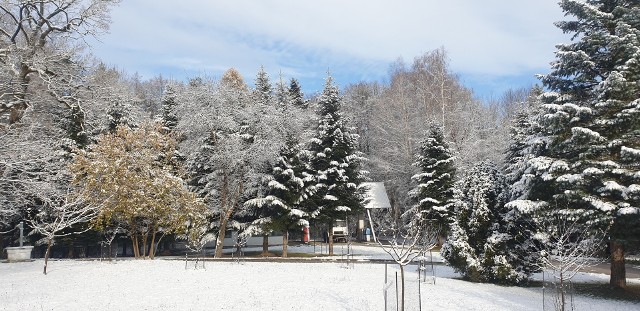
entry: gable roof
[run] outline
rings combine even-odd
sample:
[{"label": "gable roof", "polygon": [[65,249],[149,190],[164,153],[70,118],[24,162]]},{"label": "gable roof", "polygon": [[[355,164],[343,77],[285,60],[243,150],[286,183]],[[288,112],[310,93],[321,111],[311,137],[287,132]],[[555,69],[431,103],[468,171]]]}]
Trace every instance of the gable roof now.
[{"label": "gable roof", "polygon": [[365,205],[365,209],[390,209],[391,205],[383,182],[365,182],[360,185],[360,187],[366,187],[365,198],[367,202]]}]

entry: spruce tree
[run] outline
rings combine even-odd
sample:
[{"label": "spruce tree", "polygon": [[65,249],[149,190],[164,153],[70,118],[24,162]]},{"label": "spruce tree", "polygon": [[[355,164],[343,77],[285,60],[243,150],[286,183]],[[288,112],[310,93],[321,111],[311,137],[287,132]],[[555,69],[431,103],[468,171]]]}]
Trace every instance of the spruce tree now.
[{"label": "spruce tree", "polygon": [[275,94],[275,99],[277,107],[282,110],[286,113],[291,107],[292,103],[289,87],[285,82],[281,75],[276,85]]},{"label": "spruce tree", "polygon": [[132,107],[130,102],[125,98],[116,94],[110,101],[110,105],[107,112],[108,122],[108,131],[114,134],[118,126],[123,125],[131,127],[135,127],[136,123],[131,114]]},{"label": "spruce tree", "polygon": [[573,35],[573,43],[559,45],[551,73],[541,77],[544,84],[551,92],[544,95],[547,104],[540,120],[550,143],[541,155],[528,162],[536,177],[530,185],[529,194],[531,200],[547,202],[551,213],[562,215],[570,220],[576,219],[590,228],[602,229],[608,233],[611,255],[611,286],[626,287],[624,264],[624,242],[637,238],[640,227],[639,209],[640,205],[640,111],[640,60],[640,2],[628,0],[563,0],[560,4],[566,15],[573,16],[574,20],[556,23],[560,29]]},{"label": "spruce tree", "polygon": [[541,109],[542,104],[539,98],[543,91],[541,87],[535,86],[530,92],[527,102],[523,105],[523,109],[517,112],[511,124],[510,133],[510,142],[505,157],[505,163],[503,170],[508,184],[511,185],[511,200],[523,200],[528,198],[528,186],[532,176],[528,170],[528,161],[533,158],[540,155],[546,147],[546,141],[544,136],[538,119]]},{"label": "spruce tree", "polygon": [[[333,79],[328,76],[323,92],[319,98],[318,105],[319,122],[314,135],[309,144],[308,151],[309,160],[307,173],[310,180],[305,190],[309,197],[306,204],[310,217],[331,228],[335,220],[342,219],[363,210],[363,189],[358,187],[363,177],[360,168],[360,164],[363,159],[357,149],[357,134],[347,127],[340,113],[341,98],[337,87],[333,83]],[[329,254],[333,255],[333,238],[331,230],[329,230]]]},{"label": "spruce tree", "polygon": [[305,109],[308,108],[308,101],[304,99],[304,95],[301,89],[301,87],[298,81],[294,78],[290,79],[290,84],[288,89],[289,93],[289,97],[291,100],[291,104],[296,107]]},{"label": "spruce tree", "polygon": [[303,177],[304,166],[299,156],[300,149],[293,139],[289,139],[286,144],[281,149],[277,160],[273,167],[272,172],[266,182],[266,194],[262,197],[251,199],[245,204],[259,210],[259,216],[252,224],[257,231],[273,230],[282,232],[283,236],[283,251],[282,256],[287,257],[288,236],[290,231],[299,229],[303,226],[308,225],[308,214],[302,209],[304,184]]},{"label": "spruce tree", "polygon": [[428,130],[425,137],[420,146],[414,165],[420,168],[420,172],[411,178],[417,185],[409,194],[417,202],[411,209],[423,214],[423,218],[434,220],[442,229],[447,226],[448,218],[453,207],[453,202],[455,169],[453,153],[446,142],[441,128],[435,125],[431,125]]},{"label": "spruce tree", "polygon": [[260,104],[267,105],[271,102],[273,94],[273,89],[271,84],[270,79],[263,66],[262,65],[257,74],[255,82],[254,96],[254,100]]},{"label": "spruce tree", "polygon": [[176,114],[176,104],[177,106],[176,97],[177,97],[175,87],[172,83],[166,85],[166,87],[161,99],[162,115],[162,124],[164,129],[169,132],[174,130],[178,123],[178,118]]},{"label": "spruce tree", "polygon": [[524,282],[536,268],[531,264],[536,258],[525,257],[532,251],[529,237],[523,235],[519,229],[518,215],[513,213],[506,205],[509,196],[507,184],[504,177],[491,162],[481,162],[469,170],[462,180],[456,184],[456,190],[454,210],[451,217],[450,232],[441,252],[447,263],[469,280],[476,282],[491,282],[507,284]]}]

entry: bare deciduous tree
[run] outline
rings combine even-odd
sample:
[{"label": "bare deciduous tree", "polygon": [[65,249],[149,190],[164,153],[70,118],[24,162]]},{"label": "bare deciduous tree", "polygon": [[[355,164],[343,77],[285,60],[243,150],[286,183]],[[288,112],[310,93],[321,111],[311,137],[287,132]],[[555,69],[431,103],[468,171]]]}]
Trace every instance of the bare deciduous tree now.
[{"label": "bare deciduous tree", "polygon": [[537,241],[541,257],[541,267],[545,273],[550,272],[555,290],[553,294],[553,305],[556,311],[573,310],[572,300],[569,299],[571,288],[571,281],[576,274],[587,267],[595,265],[601,262],[601,253],[605,236],[603,232],[598,232],[594,234],[592,230],[586,230],[584,225],[566,215],[558,215],[551,219],[540,220],[539,231],[534,237]]},{"label": "bare deciduous tree", "polygon": [[[0,70],[2,77],[0,84],[0,116],[8,118],[8,123],[13,124],[21,119],[25,110],[30,106],[34,84],[43,84],[45,89],[57,100],[67,105],[77,114],[81,115],[81,108],[71,94],[82,84],[74,81],[81,79],[81,75],[71,73],[66,69],[74,64],[78,48],[84,44],[83,37],[98,35],[106,31],[110,23],[109,8],[120,0],[2,0],[0,4],[0,44]],[[63,93],[60,86],[67,86]]]},{"label": "bare deciduous tree", "polygon": [[76,194],[74,189],[69,189],[65,195],[61,198],[47,196],[39,198],[43,202],[43,206],[35,217],[28,220],[28,224],[33,228],[32,234],[36,233],[43,236],[41,242],[46,243],[47,247],[44,259],[44,267],[43,272],[46,276],[47,270],[48,260],[50,256],[51,248],[56,238],[83,233],[91,228],[88,224],[83,229],[75,230],[77,226],[87,224],[94,219],[99,214],[101,206],[90,204],[84,200],[84,196]]},{"label": "bare deciduous tree", "polygon": [[405,281],[404,268],[419,256],[433,249],[438,243],[440,233],[440,229],[435,223],[425,218],[423,213],[418,211],[412,211],[395,218],[389,210],[374,210],[368,212],[374,238],[378,244],[400,267],[401,279],[401,300],[400,310],[405,310]]}]

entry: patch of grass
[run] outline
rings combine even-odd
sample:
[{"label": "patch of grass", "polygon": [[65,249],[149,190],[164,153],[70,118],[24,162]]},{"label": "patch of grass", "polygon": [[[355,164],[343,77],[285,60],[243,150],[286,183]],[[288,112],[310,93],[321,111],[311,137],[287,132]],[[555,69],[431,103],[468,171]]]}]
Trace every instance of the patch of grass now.
[{"label": "patch of grass", "polygon": [[634,302],[640,302],[640,284],[628,284],[626,289],[621,289],[613,287],[605,283],[573,283],[576,295],[581,295],[604,299],[611,299]]}]

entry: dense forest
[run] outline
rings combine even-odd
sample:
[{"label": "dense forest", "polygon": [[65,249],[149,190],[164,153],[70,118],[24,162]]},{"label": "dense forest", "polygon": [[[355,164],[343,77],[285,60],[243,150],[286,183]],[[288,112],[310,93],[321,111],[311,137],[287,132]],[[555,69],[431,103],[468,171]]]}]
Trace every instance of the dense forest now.
[{"label": "dense forest", "polygon": [[556,24],[574,39],[559,46],[548,74],[540,76],[540,85],[515,88],[492,100],[479,100],[452,70],[446,48],[434,49],[412,60],[392,63],[385,81],[353,83],[340,90],[329,72],[322,93],[306,94],[296,77],[270,77],[265,68],[256,68],[256,77],[244,77],[232,67],[219,77],[195,76],[183,82],[159,76],[147,79],[89,56],[84,37],[100,35],[109,28],[109,7],[118,1],[28,1],[4,0],[0,4],[0,228],[2,246],[16,245],[17,224],[24,221],[32,243],[47,245],[46,258],[55,242],[81,239],[110,244],[116,235],[130,238],[136,258],[153,258],[161,239],[179,239],[198,252],[208,243],[215,243],[215,257],[222,257],[222,243],[229,229],[241,236],[266,236],[274,231],[283,233],[285,246],[289,234],[311,224],[330,227],[335,220],[362,213],[364,207],[362,181],[384,182],[393,207],[386,217],[414,226],[424,219],[437,220],[447,237],[442,252],[448,263],[474,282],[522,283],[543,265],[547,245],[569,222],[576,231],[593,233],[576,243],[601,238],[610,246],[612,286],[625,287],[624,256],[638,241],[640,197],[640,4],[627,0],[560,1],[561,8],[573,19]]}]

